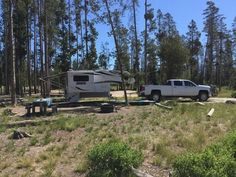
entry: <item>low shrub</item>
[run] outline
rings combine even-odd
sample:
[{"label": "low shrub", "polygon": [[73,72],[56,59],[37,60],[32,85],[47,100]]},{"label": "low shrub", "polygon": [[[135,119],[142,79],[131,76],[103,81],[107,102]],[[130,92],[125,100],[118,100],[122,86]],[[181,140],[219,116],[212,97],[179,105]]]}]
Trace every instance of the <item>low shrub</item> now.
[{"label": "low shrub", "polygon": [[7,109],[9,108],[3,110],[5,111],[2,112],[2,116],[10,116],[14,115],[14,114],[11,109]]},{"label": "low shrub", "polygon": [[236,131],[229,135],[224,139],[220,142],[211,146],[210,146],[200,153],[192,153],[178,157],[174,163],[173,167],[174,169],[174,176],[177,177],[235,177],[236,175]]},{"label": "low shrub", "polygon": [[89,162],[89,176],[92,177],[129,177],[133,176],[132,171],[132,167],[136,168],[142,163],[143,159],[141,152],[132,149],[126,144],[119,141],[109,141],[111,142],[101,144],[96,146],[90,151],[88,156]]},{"label": "low shrub", "polygon": [[236,92],[233,92],[231,95],[231,97],[236,98]]}]

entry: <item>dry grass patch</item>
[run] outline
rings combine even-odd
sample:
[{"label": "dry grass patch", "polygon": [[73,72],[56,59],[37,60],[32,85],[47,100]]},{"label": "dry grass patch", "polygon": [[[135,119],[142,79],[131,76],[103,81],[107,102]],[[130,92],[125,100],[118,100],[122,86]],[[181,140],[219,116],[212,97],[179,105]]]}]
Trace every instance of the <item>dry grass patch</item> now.
[{"label": "dry grass patch", "polygon": [[[56,115],[59,120],[47,124],[43,124],[33,127],[24,127],[22,130],[32,134],[33,138],[15,141],[4,138],[12,132],[12,130],[3,130],[2,134],[0,126],[0,139],[5,140],[0,150],[0,154],[12,161],[16,167],[19,161],[23,161],[23,168],[27,173],[33,168],[28,163],[27,159],[24,159],[28,152],[33,153],[30,149],[41,149],[35,153],[35,157],[32,157],[35,167],[43,171],[42,175],[47,176],[67,173],[71,176],[76,176],[84,173],[87,169],[87,153],[93,146],[99,143],[115,139],[120,139],[133,148],[138,149],[143,152],[145,158],[145,162],[151,166],[155,165],[160,167],[156,169],[169,169],[177,155],[189,152],[201,151],[205,147],[224,135],[231,130],[236,129],[236,118],[235,105],[217,104],[206,104],[206,106],[197,105],[193,103],[183,103],[169,102],[174,110],[167,110],[154,106],[135,106],[119,109],[118,113],[106,114],[89,114],[79,115],[76,113],[63,113]],[[206,115],[211,108],[215,108],[215,112],[211,118],[207,119]],[[13,169],[15,176],[20,176],[19,168]],[[0,169],[10,168],[7,163],[0,165]],[[153,175],[158,174],[156,171]]]}]

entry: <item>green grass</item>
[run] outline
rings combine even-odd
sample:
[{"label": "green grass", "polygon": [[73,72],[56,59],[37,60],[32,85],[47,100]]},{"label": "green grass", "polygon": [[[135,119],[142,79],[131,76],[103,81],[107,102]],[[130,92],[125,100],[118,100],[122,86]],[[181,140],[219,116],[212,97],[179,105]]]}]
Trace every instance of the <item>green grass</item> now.
[{"label": "green grass", "polygon": [[55,122],[50,125],[50,128],[54,130],[63,130],[71,132],[72,131],[80,127],[80,128],[84,128],[88,125],[92,123],[93,123],[93,117],[81,116],[78,116],[74,117],[62,117],[60,118]]}]

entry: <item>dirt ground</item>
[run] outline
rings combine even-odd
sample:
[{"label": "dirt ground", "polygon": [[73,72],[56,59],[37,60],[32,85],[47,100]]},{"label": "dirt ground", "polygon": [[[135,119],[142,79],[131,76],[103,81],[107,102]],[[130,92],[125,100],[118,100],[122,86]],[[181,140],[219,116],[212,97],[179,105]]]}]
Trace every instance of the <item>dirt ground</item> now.
[{"label": "dirt ground", "polygon": [[[82,112],[84,110],[85,110],[84,113],[88,112],[89,111],[95,113],[99,111],[99,108],[96,109],[98,110],[88,110],[87,107],[75,107],[71,108],[60,108],[57,110],[65,112],[68,111],[77,111],[75,110]],[[226,98],[210,97],[207,102],[204,103],[225,103],[227,101],[235,101],[236,103],[236,98]],[[12,112],[17,116],[24,116],[26,113],[26,108],[25,110],[24,106],[17,106],[13,108],[12,107]],[[113,91],[112,93],[113,97],[120,98],[122,98],[124,95],[123,91]],[[128,91],[128,97],[130,98],[134,98],[138,97],[137,93],[134,91]],[[38,108],[36,108],[36,111],[39,111]],[[2,110],[3,110],[3,108],[0,112],[0,114]]]},{"label": "dirt ground", "polygon": [[[33,138],[13,141],[8,138],[14,129],[10,129],[0,133],[0,177],[4,174],[8,174],[8,176],[41,176],[47,169],[47,163],[56,163],[51,176],[72,176],[83,177],[86,175],[75,173],[76,165],[80,164],[82,158],[84,158],[83,150],[81,151],[76,150],[80,145],[85,149],[91,148],[91,144],[97,143],[102,141],[108,137],[114,134],[125,140],[134,146],[139,146],[144,149],[145,160],[140,169],[156,177],[168,177],[171,169],[162,167],[153,164],[154,153],[152,149],[155,148],[156,143],[163,139],[163,146],[170,146],[170,151],[159,152],[168,157],[169,152],[173,153],[179,151],[180,147],[175,144],[178,138],[187,144],[191,142],[193,131],[200,130],[195,134],[198,135],[204,132],[202,136],[207,139],[203,143],[207,144],[210,132],[212,137],[217,136],[217,133],[222,134],[230,130],[230,126],[233,127],[235,120],[233,112],[235,106],[230,106],[223,104],[228,100],[236,101],[236,99],[230,98],[210,98],[207,103],[213,103],[203,106],[195,105],[195,113],[188,105],[178,104],[177,108],[179,112],[174,112],[168,111],[152,106],[133,106],[125,107],[119,106],[114,113],[106,114],[102,114],[99,107],[88,106],[69,108],[59,108],[59,115],[48,117],[36,117],[28,118],[24,117],[26,110],[23,106],[0,108],[0,116],[4,109],[11,108],[14,115],[9,118],[9,122],[27,119],[39,120],[48,119],[60,119],[62,116],[70,118],[78,116],[86,116],[89,118],[96,119],[93,124],[89,124],[84,127],[80,127],[70,132],[59,130],[54,131],[50,134],[51,142],[44,144],[47,134],[51,130],[42,129],[42,127],[23,127],[18,129],[31,132],[36,135],[38,143],[33,146]],[[50,156],[50,150],[53,146],[57,148],[63,146],[65,143],[67,146],[60,155],[54,159],[45,156]],[[216,115],[211,121],[207,120],[205,116],[209,109],[213,104],[216,109]],[[112,91],[113,97],[119,98],[123,98],[123,91]],[[136,91],[128,91],[128,97],[133,98],[137,97]],[[222,113],[221,108],[230,109]],[[89,147],[83,147],[82,143],[87,143]],[[184,140],[180,138],[187,136]],[[169,138],[169,142],[164,141]],[[180,118],[176,119],[177,114]],[[193,124],[194,120],[196,124]]]}]

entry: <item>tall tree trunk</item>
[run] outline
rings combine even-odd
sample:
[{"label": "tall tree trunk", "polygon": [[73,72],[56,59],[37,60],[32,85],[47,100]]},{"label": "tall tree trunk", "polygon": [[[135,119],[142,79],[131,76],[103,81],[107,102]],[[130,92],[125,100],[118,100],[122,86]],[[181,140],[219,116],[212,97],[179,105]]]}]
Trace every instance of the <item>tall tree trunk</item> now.
[{"label": "tall tree trunk", "polygon": [[222,77],[222,76],[221,72],[222,74],[221,69],[222,62],[223,48],[223,34],[221,31],[220,36],[220,50],[219,59],[218,68],[219,72],[218,70],[219,78],[219,84],[218,82],[219,86],[219,91],[221,91]]},{"label": "tall tree trunk", "polygon": [[[44,78],[44,65],[43,58],[44,60],[43,53],[43,36],[42,29],[43,31],[42,24],[42,1],[40,0],[38,0],[38,5],[39,11],[38,9],[39,25],[39,38],[40,54],[40,77],[43,78]],[[41,96],[45,96],[45,85],[43,81],[42,80],[40,81],[41,89],[40,87],[41,95]]]},{"label": "tall tree trunk", "polygon": [[77,44],[77,69],[79,69],[79,40],[81,45],[81,47],[80,45],[81,57],[81,62],[84,58],[84,46],[83,31],[82,14],[82,10],[81,3],[82,3],[80,0],[79,4],[76,4],[77,8],[76,6],[76,28]]},{"label": "tall tree trunk", "polygon": [[84,49],[84,42],[83,33],[83,29],[82,16],[80,16],[81,23],[80,32],[81,45],[82,51],[81,52],[82,58],[83,60],[85,56]]},{"label": "tall tree trunk", "polygon": [[85,59],[84,66],[85,64],[85,69],[87,69],[90,67],[88,66],[89,64],[88,60],[87,62],[88,58],[88,21],[87,17],[88,15],[88,11],[87,2],[88,4],[87,0],[84,0],[85,5],[84,3],[85,13],[85,46],[86,50]]},{"label": "tall tree trunk", "polygon": [[16,82],[15,65],[15,45],[13,29],[13,0],[9,0],[9,31],[9,35],[10,49],[11,65],[11,101],[14,106],[17,104],[16,93]]},{"label": "tall tree trunk", "polygon": [[[44,3],[44,50],[45,54],[44,52],[45,57],[44,55],[45,61],[45,76],[48,77],[49,75],[49,64],[48,49],[48,26],[47,22],[48,24],[47,10],[47,6],[46,2],[48,1],[45,0]],[[50,94],[50,81],[48,78],[46,81],[46,95],[44,95],[48,97]]]},{"label": "tall tree trunk", "polygon": [[9,12],[6,9],[8,9],[8,1],[4,1],[4,4],[6,8],[4,9],[4,20],[3,18],[4,22],[4,42],[5,46],[4,53],[5,69],[5,73],[4,77],[5,81],[5,90],[4,90],[6,95],[8,95],[10,93],[9,86],[10,84],[9,79],[10,81],[9,72],[9,45],[8,41],[9,29],[9,14],[8,16]]},{"label": "tall tree trunk", "polygon": [[135,54],[134,69],[135,80],[137,89],[139,89],[140,82],[139,81],[138,75],[139,71],[139,54],[138,39],[137,30],[136,15],[136,7],[135,0],[132,0],[133,6],[133,15],[134,25],[135,41]]},{"label": "tall tree trunk", "polygon": [[118,63],[120,69],[122,82],[122,85],[124,89],[125,102],[127,106],[129,103],[128,104],[128,99],[127,95],[125,82],[123,72],[123,68],[121,58],[120,46],[119,46],[117,37],[114,25],[112,19],[110,9],[108,4],[108,0],[105,0],[105,3],[108,15],[108,19],[111,27],[114,40],[115,44],[117,57]]},{"label": "tall tree trunk", "polygon": [[146,85],[147,83],[147,15],[146,17],[147,13],[147,0],[145,0],[145,18],[144,16],[145,20],[145,27],[144,42],[144,73],[145,71],[144,76],[144,81]]},{"label": "tall tree trunk", "polygon": [[27,20],[26,18],[27,22],[27,75],[29,91],[29,96],[31,96],[31,56],[30,58],[31,54],[31,50],[30,52],[31,46],[31,39],[30,34],[31,36],[30,32],[31,34],[31,15],[29,11],[30,11],[29,6],[28,4],[27,6]]},{"label": "tall tree trunk", "polygon": [[36,4],[35,0],[34,1],[35,6],[34,4],[35,9],[34,14],[34,92],[36,95],[37,91],[37,40],[36,27],[37,29],[36,25],[37,19]]},{"label": "tall tree trunk", "polygon": [[79,30],[77,26],[76,28],[76,70],[78,70],[79,64]]},{"label": "tall tree trunk", "polygon": [[72,68],[72,64],[71,53],[71,37],[70,39],[71,33],[71,4],[70,0],[68,0],[69,7],[68,11],[69,9],[68,16],[69,20],[68,27],[68,32],[69,30],[68,35],[68,41],[69,55],[70,59],[69,57],[70,64],[69,68]]}]

